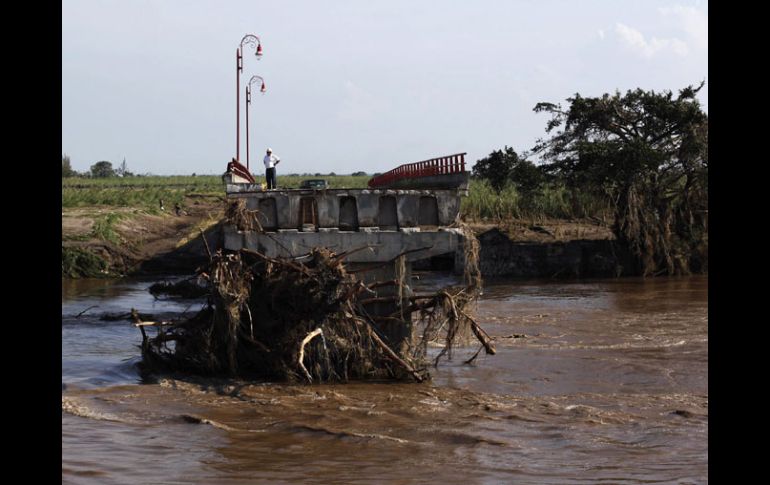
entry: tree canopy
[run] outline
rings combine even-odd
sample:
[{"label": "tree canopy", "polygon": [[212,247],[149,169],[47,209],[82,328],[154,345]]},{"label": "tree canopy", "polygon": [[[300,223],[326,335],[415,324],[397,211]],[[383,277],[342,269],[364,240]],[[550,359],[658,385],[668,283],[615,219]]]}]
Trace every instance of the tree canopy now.
[{"label": "tree canopy", "polygon": [[477,161],[472,170],[474,176],[487,180],[495,191],[499,192],[510,183],[514,183],[518,189],[525,193],[531,192],[539,187],[544,181],[543,172],[533,163],[518,155],[513,148],[505,146],[503,150],[495,150],[486,157]]},{"label": "tree canopy", "polygon": [[705,83],[695,87],[689,86],[681,90],[676,97],[670,90],[659,93],[639,89],[593,98],[582,97],[578,94],[568,100],[568,109],[552,103],[538,103],[533,111],[551,114],[546,130],[550,138],[539,141],[533,152],[541,154],[546,162],[544,168],[569,184],[596,191],[610,197],[615,209],[615,233],[620,241],[626,243],[638,259],[642,274],[655,274],[662,270],[670,273],[688,273],[692,269],[701,269],[707,264],[708,164],[708,116],[701,108],[696,96]]},{"label": "tree canopy", "polygon": [[92,165],[90,169],[92,177],[97,178],[104,178],[115,177],[116,173],[112,166],[111,162],[107,161],[100,161],[93,165]]}]

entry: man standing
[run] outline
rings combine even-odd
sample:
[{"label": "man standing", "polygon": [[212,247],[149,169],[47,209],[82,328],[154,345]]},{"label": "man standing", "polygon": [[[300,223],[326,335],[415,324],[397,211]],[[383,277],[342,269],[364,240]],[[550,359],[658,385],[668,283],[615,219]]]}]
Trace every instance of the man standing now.
[{"label": "man standing", "polygon": [[271,148],[267,148],[266,152],[266,156],[264,158],[264,162],[266,169],[266,173],[267,189],[273,189],[277,188],[275,167],[281,160],[277,157],[272,155],[272,151]]}]

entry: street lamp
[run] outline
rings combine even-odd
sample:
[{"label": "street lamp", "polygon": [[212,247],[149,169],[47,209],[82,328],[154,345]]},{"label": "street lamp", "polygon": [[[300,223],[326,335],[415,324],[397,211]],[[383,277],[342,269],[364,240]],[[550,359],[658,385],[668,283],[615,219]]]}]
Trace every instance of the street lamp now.
[{"label": "street lamp", "polygon": [[246,87],[246,147],[247,163],[246,167],[249,168],[249,108],[251,101],[251,85],[257,80],[261,81],[261,86],[260,91],[265,94],[266,90],[266,86],[263,78],[260,76],[253,75]]},{"label": "street lamp", "polygon": [[247,34],[242,39],[236,53],[236,103],[237,107],[236,111],[237,115],[236,128],[237,133],[236,138],[236,160],[240,160],[239,156],[240,138],[239,119],[240,97],[239,99],[240,92],[239,81],[241,73],[243,69],[243,58],[242,54],[245,45],[249,45],[256,48],[256,52],[255,54],[258,60],[262,55],[262,48],[260,39],[256,36],[251,34]]}]

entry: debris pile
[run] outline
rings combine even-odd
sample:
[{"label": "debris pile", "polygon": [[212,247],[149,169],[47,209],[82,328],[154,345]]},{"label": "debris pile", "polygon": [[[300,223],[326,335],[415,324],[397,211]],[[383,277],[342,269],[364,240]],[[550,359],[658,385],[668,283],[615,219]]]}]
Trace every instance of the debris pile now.
[{"label": "debris pile", "polygon": [[[226,375],[250,378],[312,382],[345,382],[349,380],[390,378],[422,381],[429,377],[429,364],[437,365],[443,356],[451,358],[452,349],[465,336],[474,335],[482,344],[470,363],[483,348],[488,354],[496,353],[490,338],[472,317],[472,304],[480,293],[480,275],[478,269],[478,242],[468,230],[465,239],[465,286],[449,287],[435,293],[415,295],[408,286],[403,271],[398,272],[398,264],[404,262],[404,254],[387,264],[396,264],[396,279],[365,284],[359,272],[346,271],[344,257],[352,252],[336,254],[324,248],[315,248],[307,255],[295,258],[271,258],[249,248],[227,254],[219,251],[211,256],[210,265],[198,275],[207,282],[208,303],[195,317],[179,322],[141,322],[138,315],[135,320],[143,335],[142,350],[144,369],[148,371],[179,371],[207,375]],[[405,325],[410,337],[395,343],[382,329],[389,325]],[[395,310],[391,315],[374,314],[372,305],[391,304]],[[442,347],[432,362],[427,361],[428,347],[434,341]],[[145,329],[153,325],[158,333],[152,338]]]}]

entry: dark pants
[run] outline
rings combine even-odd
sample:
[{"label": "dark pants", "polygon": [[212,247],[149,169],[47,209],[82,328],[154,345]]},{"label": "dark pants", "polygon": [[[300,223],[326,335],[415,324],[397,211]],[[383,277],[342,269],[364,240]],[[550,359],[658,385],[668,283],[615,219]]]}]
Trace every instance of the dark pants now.
[{"label": "dark pants", "polygon": [[266,177],[267,187],[268,189],[272,189],[277,188],[275,167],[271,168],[267,168],[266,171]]}]

